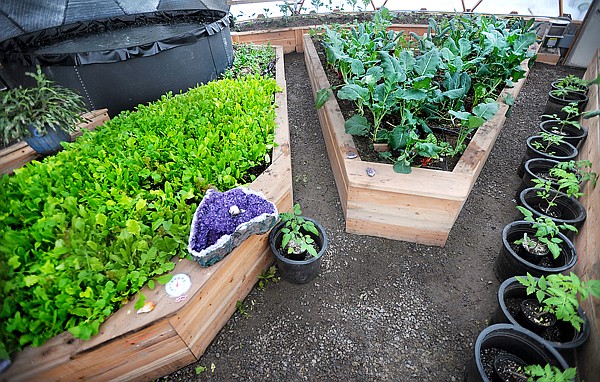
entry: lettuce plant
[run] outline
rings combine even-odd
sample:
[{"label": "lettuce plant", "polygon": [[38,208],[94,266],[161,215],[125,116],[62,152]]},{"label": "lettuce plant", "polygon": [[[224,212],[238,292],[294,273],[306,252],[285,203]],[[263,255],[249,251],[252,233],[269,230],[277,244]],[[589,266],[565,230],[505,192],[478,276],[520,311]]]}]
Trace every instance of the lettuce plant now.
[{"label": "lettuce plant", "polygon": [[0,359],[28,345],[37,346],[66,329],[78,338],[89,339],[107,317],[135,295],[146,284],[153,288],[156,282],[166,282],[168,277],[160,276],[174,268],[173,256],[185,257],[191,221],[196,205],[210,185],[224,190],[253,181],[255,170],[268,165],[274,142],[275,116],[274,94],[278,89],[273,79],[251,76],[212,82],[178,95],[167,94],[157,102],[139,106],[136,111],[122,113],[93,132],[88,132],[57,155],[16,170],[14,175],[0,177]]}]

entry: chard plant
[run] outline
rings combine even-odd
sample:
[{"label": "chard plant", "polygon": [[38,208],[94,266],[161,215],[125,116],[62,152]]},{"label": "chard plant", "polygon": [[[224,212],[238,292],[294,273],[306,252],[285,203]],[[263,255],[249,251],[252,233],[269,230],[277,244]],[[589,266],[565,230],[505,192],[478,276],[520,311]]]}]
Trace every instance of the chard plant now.
[{"label": "chard plant", "polygon": [[533,223],[532,226],[536,231],[534,235],[536,241],[531,240],[525,232],[523,238],[516,240],[513,244],[524,245],[528,248],[532,248],[539,244],[545,246],[552,255],[554,259],[558,258],[561,250],[559,244],[564,241],[558,237],[557,237],[561,230],[565,231],[568,230],[577,233],[577,228],[569,224],[564,223],[560,225],[558,225],[548,217],[540,217],[534,218],[531,211],[521,206],[517,206],[517,209],[524,215],[524,220]]},{"label": "chard plant", "polygon": [[557,319],[570,323],[577,331],[581,331],[581,326],[584,322],[577,311],[579,307],[579,301],[584,301],[591,295],[595,297],[600,297],[600,280],[591,279],[586,282],[582,281],[577,275],[571,272],[568,276],[561,274],[553,274],[541,277],[537,279],[528,273],[526,277],[518,276],[516,278],[521,284],[527,287],[526,291],[528,295],[535,295],[539,303],[543,305],[543,311],[556,315]]}]

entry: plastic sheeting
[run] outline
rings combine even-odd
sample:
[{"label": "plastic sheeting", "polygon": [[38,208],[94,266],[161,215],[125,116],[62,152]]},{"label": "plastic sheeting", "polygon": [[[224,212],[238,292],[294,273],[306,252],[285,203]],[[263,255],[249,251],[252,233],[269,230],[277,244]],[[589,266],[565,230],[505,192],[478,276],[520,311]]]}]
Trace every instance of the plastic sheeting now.
[{"label": "plastic sheeting", "polygon": [[225,0],[0,0],[0,41],[21,35],[59,26],[85,21],[105,19],[158,11],[189,10],[215,10],[227,13],[229,8]]},{"label": "plastic sheeting", "polygon": [[196,11],[175,11],[148,13],[101,20],[83,21],[68,25],[60,26],[18,36],[4,41],[0,43],[0,63],[17,63],[23,66],[31,67],[37,65],[48,66],[52,65],[69,66],[78,66],[99,63],[109,63],[123,61],[132,58],[150,56],[183,45],[192,44],[204,37],[218,33],[230,25],[225,12],[213,10],[198,10]]}]

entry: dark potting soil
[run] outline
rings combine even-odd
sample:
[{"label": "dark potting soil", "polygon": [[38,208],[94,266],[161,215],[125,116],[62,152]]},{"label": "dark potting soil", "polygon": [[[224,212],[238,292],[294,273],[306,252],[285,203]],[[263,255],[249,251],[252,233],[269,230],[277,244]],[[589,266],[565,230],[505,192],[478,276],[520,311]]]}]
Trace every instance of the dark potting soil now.
[{"label": "dark potting soil", "polygon": [[523,373],[521,369],[525,364],[516,360],[511,357],[502,357],[495,359],[494,364],[495,373],[505,382],[527,382],[527,377]]},{"label": "dark potting soil", "polygon": [[543,306],[536,300],[530,299],[526,299],[521,302],[520,307],[525,319],[537,326],[544,329],[556,325],[556,316],[551,313],[543,311]]},{"label": "dark potting soil", "polygon": [[530,256],[526,256],[522,253],[526,251],[521,244],[515,244],[514,242],[509,244],[513,251],[520,257],[524,260],[537,265],[548,268],[556,268],[560,266],[564,265],[564,258],[559,257],[555,260],[549,252],[546,256],[536,256],[538,257]]},{"label": "dark potting soil", "polygon": [[[511,316],[523,327],[527,327],[526,321],[521,312],[521,303],[525,298],[506,298],[505,303],[506,307]],[[561,336],[561,331],[558,326],[562,327],[559,322],[559,326],[555,325],[545,328],[541,328],[537,330],[532,330],[543,338],[549,341],[557,342],[561,341],[561,338],[568,338],[570,335],[572,339],[572,333],[565,333],[565,336]],[[568,328],[564,328],[565,332],[569,332]]]},{"label": "dark potting soil", "polygon": [[492,380],[494,373],[494,362],[497,357],[504,355],[510,355],[511,353],[499,348],[490,347],[482,350],[480,355],[484,371],[489,380]]},{"label": "dark potting soil", "polygon": [[164,377],[159,381],[324,381],[338,382],[378,380],[435,381],[462,381],[478,335],[489,323],[490,313],[496,308],[499,283],[492,270],[501,246],[502,227],[520,217],[515,207],[514,195],[521,182],[515,171],[525,151],[525,139],[536,132],[552,81],[567,74],[582,75],[582,70],[536,63],[522,89],[486,163],[443,248],[346,233],[344,216],[328,158],[309,80],[302,54],[287,54],[285,59],[291,150],[294,202],[301,203],[303,214],[319,220],[329,235],[329,245],[319,274],[313,282],[300,286],[284,282],[270,283],[262,290],[254,288],[242,303],[248,314],[235,313],[197,362]]}]

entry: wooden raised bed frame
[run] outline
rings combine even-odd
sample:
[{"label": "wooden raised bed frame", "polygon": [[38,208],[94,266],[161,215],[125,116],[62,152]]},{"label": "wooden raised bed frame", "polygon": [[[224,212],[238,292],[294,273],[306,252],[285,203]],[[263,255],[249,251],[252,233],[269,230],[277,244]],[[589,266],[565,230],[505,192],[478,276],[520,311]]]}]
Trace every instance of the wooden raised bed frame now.
[{"label": "wooden raised bed frame", "polygon": [[[583,280],[600,279],[600,182],[594,188],[588,181],[583,189],[584,195],[580,199],[587,212],[587,217],[579,233],[575,236],[574,243],[578,256],[578,261],[575,267],[575,271]],[[591,297],[581,304],[589,319],[591,330],[589,339],[582,347],[577,349],[577,359],[578,377],[582,380],[588,381],[597,380],[600,375],[600,299]],[[579,159],[586,159],[592,162],[592,170],[599,174],[600,164],[600,115],[590,119],[581,119],[580,123],[588,128],[588,136],[579,149]],[[600,73],[600,50],[597,50],[583,78],[589,81],[597,78]],[[600,110],[600,104],[599,85],[593,85],[588,92],[589,100],[585,110]]]},{"label": "wooden raised bed frame", "polygon": [[[346,231],[350,233],[375,236],[398,240],[404,240],[428,245],[443,246],[487,158],[504,123],[509,106],[500,100],[499,112],[479,128],[456,166],[452,172],[413,167],[411,174],[400,174],[393,172],[393,165],[363,161],[358,157],[349,160],[348,153],[358,154],[351,135],[344,132],[344,120],[335,97],[330,97],[318,113],[346,222]],[[304,35],[304,57],[315,97],[318,90],[331,87],[310,36]],[[503,90],[501,97],[508,93],[516,98],[526,78],[517,82],[513,88]],[[365,171],[369,167],[376,171],[375,177],[369,177]],[[528,74],[528,60],[521,64]]]},{"label": "wooden raised bed frame", "polygon": [[[137,314],[134,308],[135,301],[131,301],[107,319],[100,327],[99,333],[88,341],[76,339],[68,331],[56,336],[39,348],[28,347],[18,354],[10,368],[0,375],[0,381],[73,381],[77,380],[96,381],[150,380],[168,374],[197,360],[235,311],[237,301],[243,300],[257,281],[257,276],[272,264],[273,257],[268,244],[268,235],[253,235],[220,262],[205,269],[195,262],[179,260],[172,274],[185,273],[191,277],[192,287],[184,301],[178,302],[167,296],[161,284],[151,291],[146,286],[142,291],[148,300],[156,303],[156,308],[151,313]],[[275,96],[277,126],[275,140],[279,145],[274,149],[272,163],[249,187],[264,194],[267,198],[276,204],[279,211],[290,211],[293,199],[286,89],[282,48],[277,46],[277,83],[284,90]]]}]

